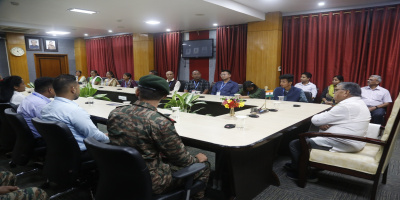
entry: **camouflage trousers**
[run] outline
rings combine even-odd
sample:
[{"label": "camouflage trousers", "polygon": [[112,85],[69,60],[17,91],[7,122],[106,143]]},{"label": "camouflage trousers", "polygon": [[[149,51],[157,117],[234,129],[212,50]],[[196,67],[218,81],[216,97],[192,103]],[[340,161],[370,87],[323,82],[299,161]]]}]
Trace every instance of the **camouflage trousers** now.
[{"label": "camouflage trousers", "polygon": [[[206,168],[203,170],[195,174],[194,179],[195,180],[197,181],[198,180],[202,181],[207,185],[209,179],[211,168],[211,167],[210,163],[207,161],[203,163],[206,164]],[[171,185],[169,185],[165,191],[166,192],[170,191],[176,188],[181,187],[185,185],[185,180],[179,179],[172,179],[172,181]],[[203,191],[199,192],[193,196],[193,199],[201,199],[204,197],[205,191],[204,189]],[[173,173],[183,168],[181,167],[179,167],[171,165],[170,164],[172,173]]]},{"label": "camouflage trousers", "polygon": [[[47,196],[46,192],[39,188],[35,187],[28,187],[30,188],[21,189],[10,192],[6,194],[0,195],[0,200],[46,200]],[[16,176],[10,172],[2,171],[0,171],[0,187],[5,186],[15,186],[16,182]]]}]

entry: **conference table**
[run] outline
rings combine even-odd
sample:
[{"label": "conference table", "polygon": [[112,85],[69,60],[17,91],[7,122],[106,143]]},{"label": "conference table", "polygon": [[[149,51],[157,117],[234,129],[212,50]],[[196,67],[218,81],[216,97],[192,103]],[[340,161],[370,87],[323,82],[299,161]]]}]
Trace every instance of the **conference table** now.
[{"label": "conference table", "polygon": [[[236,124],[238,118],[229,116],[229,110],[223,106],[213,108],[228,113],[216,116],[202,115],[197,114],[180,112],[179,118],[175,124],[175,127],[185,145],[214,152],[216,153],[217,161],[218,178],[220,179],[222,189],[228,198],[234,197],[237,199],[252,199],[270,185],[279,185],[279,180],[272,169],[273,161],[276,155],[281,136],[287,132],[301,125],[309,123],[312,116],[329,109],[328,105],[285,101],[280,103],[279,108],[277,112],[268,112],[260,114],[258,118],[245,118],[245,128],[236,128],[228,129],[223,127],[227,124]],[[79,98],[76,102],[92,116],[102,119],[102,123],[106,123],[109,113],[118,106],[123,105],[120,103],[94,99],[94,104],[86,104],[88,98]],[[127,100],[136,98],[134,95],[136,88],[122,88],[102,86],[103,87],[95,86],[99,91],[97,92],[110,94],[114,92],[118,98]],[[273,108],[275,100],[251,99],[247,99],[245,104],[251,107],[261,107],[265,102],[267,108]],[[198,100],[207,102],[209,104],[221,104],[221,96],[201,94],[202,98]],[[240,115],[245,116],[250,115],[250,109],[246,109],[235,112],[236,116]],[[166,114],[170,114],[171,110],[158,107],[158,112]]]}]

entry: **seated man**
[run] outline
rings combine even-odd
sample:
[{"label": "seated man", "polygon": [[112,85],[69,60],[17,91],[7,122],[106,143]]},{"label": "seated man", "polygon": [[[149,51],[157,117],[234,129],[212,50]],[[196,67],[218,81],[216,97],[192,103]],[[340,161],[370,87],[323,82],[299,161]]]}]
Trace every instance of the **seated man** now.
[{"label": "seated man", "polygon": [[[160,194],[169,191],[183,183],[172,178],[172,173],[197,162],[206,162],[207,168],[195,175],[195,179],[201,180],[207,183],[210,171],[209,164],[205,155],[200,153],[195,156],[189,154],[176,131],[172,120],[158,112],[157,109],[159,102],[169,94],[169,86],[162,77],[151,75],[140,77],[138,90],[136,90],[136,95],[140,99],[131,105],[120,107],[115,109],[110,113],[108,121],[108,130],[111,144],[119,146],[128,146],[133,147],[141,153],[148,167],[152,181],[152,189],[154,194]],[[196,193],[196,199],[202,198],[205,192]]]},{"label": "seated man", "polygon": [[80,88],[78,83],[73,75],[65,74],[59,76],[54,79],[53,86],[56,96],[52,102],[48,104],[42,109],[41,114],[43,120],[52,121],[57,121],[65,123],[70,129],[78,144],[84,158],[90,157],[86,151],[86,147],[83,141],[85,138],[92,137],[101,142],[109,142],[107,135],[100,131],[94,124],[90,118],[90,116],[84,109],[80,108],[78,104],[73,101],[79,98]]},{"label": "seated man", "polygon": [[275,88],[274,92],[273,93],[274,97],[272,98],[275,100],[279,100],[279,96],[284,96],[284,101],[306,102],[308,102],[303,90],[292,86],[294,76],[291,74],[284,74],[279,77],[280,81],[280,87]]},{"label": "seated man", "polygon": [[379,85],[382,80],[380,76],[376,75],[371,75],[368,80],[368,86],[362,87],[361,90],[362,99],[368,107],[371,113],[371,123],[378,124],[383,124],[384,122],[384,118],[383,118],[386,112],[386,108],[392,101],[389,91],[384,88],[379,86]]},{"label": "seated man", "polygon": [[309,81],[311,80],[312,74],[308,72],[305,72],[301,74],[301,82],[296,84],[295,83],[295,87],[302,89],[305,92],[310,92],[312,95],[312,99],[314,100],[317,94],[317,90],[316,85]]},{"label": "seated man", "polygon": [[222,80],[218,82],[213,86],[211,94],[213,95],[230,96],[234,96],[239,90],[239,85],[235,82],[231,80],[231,72],[228,70],[222,70],[220,75]]},{"label": "seated man", "polygon": [[41,109],[52,101],[48,98],[54,98],[55,94],[52,84],[53,84],[53,78],[47,77],[42,77],[37,79],[36,79],[34,83],[35,87],[35,92],[34,92],[28,96],[23,100],[18,108],[17,113],[21,114],[24,118],[28,125],[31,130],[36,142],[35,146],[37,147],[41,146],[45,146],[42,136],[38,132],[32,123],[31,119],[36,117],[41,118]]},{"label": "seated man", "polygon": [[20,200],[24,199],[29,200],[46,200],[48,199],[47,194],[45,191],[39,188],[35,187],[31,187],[23,189],[19,189],[16,185],[15,187],[16,181],[16,176],[10,172],[6,171],[0,171],[0,199],[5,200]]},{"label": "seated man", "polygon": [[171,93],[172,92],[176,91],[177,93],[179,90],[181,85],[180,81],[174,79],[174,73],[171,71],[167,71],[166,74],[167,79],[166,81],[168,82]]},{"label": "seated man", "polygon": [[[361,90],[358,84],[349,82],[340,82],[335,89],[334,98],[337,104],[329,111],[313,116],[311,120],[314,125],[319,127],[321,132],[352,135],[364,137],[366,134],[371,116],[367,107],[361,98]],[[333,138],[315,137],[313,138],[307,139],[307,142],[312,148],[340,152],[357,152],[363,149],[366,143],[347,139]],[[290,142],[289,147],[291,154],[292,162],[285,165],[285,168],[288,170],[287,177],[294,180],[298,180],[298,164],[301,153],[301,147],[299,139]],[[318,180],[312,176],[308,178],[310,182]]]},{"label": "seated man", "polygon": [[199,91],[203,94],[207,94],[209,90],[210,86],[209,82],[203,79],[201,79],[201,74],[198,70],[194,70],[192,73],[193,80],[191,80],[185,84],[184,92],[188,92]]}]

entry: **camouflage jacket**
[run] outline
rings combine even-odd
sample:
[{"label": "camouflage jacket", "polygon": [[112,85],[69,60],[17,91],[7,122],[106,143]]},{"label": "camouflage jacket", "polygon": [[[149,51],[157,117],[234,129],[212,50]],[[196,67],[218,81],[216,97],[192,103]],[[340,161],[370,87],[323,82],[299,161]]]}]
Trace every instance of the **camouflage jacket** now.
[{"label": "camouflage jacket", "polygon": [[[152,188],[154,193],[158,194],[164,191],[172,181],[171,165],[179,167],[185,167],[199,161],[194,157],[189,154],[176,131],[172,121],[167,117],[158,112],[155,107],[147,103],[141,101],[137,101],[131,106],[125,106],[116,108],[110,113],[107,124],[107,127],[111,144],[121,146],[125,146],[134,147],[141,154],[147,165],[152,179]],[[163,162],[163,157],[167,159],[168,163]]]}]

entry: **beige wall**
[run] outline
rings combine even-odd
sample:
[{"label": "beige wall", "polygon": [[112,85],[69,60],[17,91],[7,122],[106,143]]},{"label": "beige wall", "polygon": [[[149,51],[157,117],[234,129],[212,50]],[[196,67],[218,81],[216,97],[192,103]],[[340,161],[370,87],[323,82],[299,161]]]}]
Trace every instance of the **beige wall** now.
[{"label": "beige wall", "polygon": [[133,51],[134,57],[133,55],[134,61],[134,80],[139,80],[139,78],[145,75],[149,75],[149,71],[154,70],[154,48],[153,35],[149,34],[133,34]]}]

